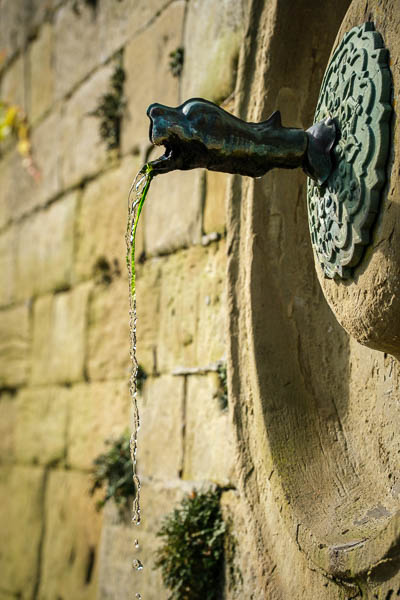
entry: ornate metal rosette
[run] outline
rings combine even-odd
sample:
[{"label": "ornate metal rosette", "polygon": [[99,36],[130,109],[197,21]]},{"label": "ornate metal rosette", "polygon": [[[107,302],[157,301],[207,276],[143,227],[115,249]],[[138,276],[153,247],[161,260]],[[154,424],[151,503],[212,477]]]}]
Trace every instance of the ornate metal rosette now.
[{"label": "ornate metal rosette", "polygon": [[375,31],[373,23],[368,22],[360,27],[356,27],[346,33],[332,57],[325,73],[315,114],[314,123],[331,116],[338,127],[338,136],[333,152],[333,169],[327,181],[320,187],[312,180],[308,179],[308,208],[310,232],[313,246],[326,277],[348,278],[361,259],[365,246],[370,241],[370,231],[379,207],[381,192],[386,180],[385,170],[389,151],[389,122],[391,115],[391,76],[388,64],[388,52],[384,47],[381,35]]}]

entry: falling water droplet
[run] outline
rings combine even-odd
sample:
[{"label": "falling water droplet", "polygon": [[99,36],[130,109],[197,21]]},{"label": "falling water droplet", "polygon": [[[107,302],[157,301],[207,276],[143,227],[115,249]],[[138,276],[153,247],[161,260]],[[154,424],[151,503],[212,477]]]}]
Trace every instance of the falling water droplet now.
[{"label": "falling water droplet", "polygon": [[134,542],[135,548],[139,548],[139,543],[138,539],[135,539]]},{"label": "falling water droplet", "polygon": [[136,593],[136,597],[138,600],[142,600],[142,597],[140,593]]},{"label": "falling water droplet", "polygon": [[132,567],[138,571],[143,569],[143,565],[139,559],[134,559],[132,562]]}]

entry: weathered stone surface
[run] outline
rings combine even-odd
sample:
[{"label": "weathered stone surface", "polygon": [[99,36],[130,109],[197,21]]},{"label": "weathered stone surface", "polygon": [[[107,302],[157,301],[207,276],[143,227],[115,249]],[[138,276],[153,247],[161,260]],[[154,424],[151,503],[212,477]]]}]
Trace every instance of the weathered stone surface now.
[{"label": "weathered stone surface", "polygon": [[1,183],[0,190],[0,223],[3,227],[31,208],[34,204],[38,195],[40,183],[35,183],[26,170],[23,165],[21,156],[13,149],[2,161],[0,168],[0,179]]},{"label": "weathered stone surface", "polygon": [[[387,419],[398,422],[390,390],[398,389],[398,369],[395,363],[383,365],[374,352],[363,354],[354,348],[320,297],[307,232],[304,179],[296,174],[275,172],[254,183],[236,182],[229,203],[229,280],[230,308],[228,372],[238,445],[238,463],[241,498],[246,500],[247,525],[252,534],[254,562],[262,592],[254,597],[307,597],[310,589],[318,599],[357,596],[358,584],[346,591],[336,588],[311,567],[311,560],[327,573],[360,583],[366,597],[391,593],[385,585],[372,591],[363,579],[370,568],[386,559],[388,548],[398,543],[398,500],[393,497],[391,469],[399,448]],[[286,113],[287,122],[308,123],[317,98],[323,70],[348,2],[313,5],[313,10],[282,2],[275,14],[266,9],[261,19],[253,13],[255,47],[249,40],[238,89],[247,89],[238,108],[239,115],[257,121],[268,116],[278,105],[279,89],[290,87],[292,91],[284,95],[302,99]],[[393,16],[399,17],[396,3],[360,2],[350,5],[358,10],[357,24],[370,19],[378,25],[384,14],[394,42]],[[390,205],[386,240],[377,249],[380,265],[385,247],[396,251],[394,227],[397,223],[395,204]],[[310,31],[325,30],[318,46],[310,46],[303,36],[304,26]],[[373,297],[377,307],[386,305],[380,292],[385,278],[375,281]],[[361,287],[350,304],[361,325],[366,322],[354,300],[366,298]],[[291,51],[282,39],[295,40],[296,61],[288,59]],[[340,297],[336,297],[340,287],[335,281],[331,295],[337,298],[337,310],[345,311]],[[380,325],[392,335],[397,321],[393,318]],[[386,306],[392,310],[397,293],[392,289]],[[260,65],[258,75],[249,69],[250,65]],[[342,33],[357,23],[345,23]],[[389,563],[386,577],[395,566]],[[379,380],[380,393],[373,391]],[[373,403],[377,412],[369,414]]]},{"label": "weathered stone surface", "polygon": [[28,2],[25,0],[0,0],[0,12],[1,16],[0,25],[0,29],[1,51],[5,53],[3,59],[7,65],[14,55],[25,46],[26,42],[36,31],[39,26],[43,21],[63,0],[31,0]]},{"label": "weathered stone surface", "polygon": [[54,148],[60,146],[60,111],[56,109],[32,131],[31,138],[34,162],[40,174],[40,179],[36,182],[25,167],[23,160],[16,150],[10,151],[0,165],[0,225],[4,226],[12,220],[16,220],[42,205],[60,191],[59,152],[55,152]]},{"label": "weathered stone surface", "polygon": [[102,515],[95,510],[95,499],[89,495],[90,481],[88,474],[65,471],[51,471],[46,492],[46,525],[43,549],[43,558],[39,592],[38,596],[39,600],[52,600],[56,598],[76,598],[82,600],[95,600],[97,596],[97,579],[98,567],[97,546],[100,535]]},{"label": "weathered stone surface", "polygon": [[141,426],[138,438],[139,449],[138,454],[138,463],[139,473],[147,478],[165,479],[178,478],[182,468],[183,450],[183,438],[184,382],[183,378],[170,376],[163,376],[146,380],[144,391],[139,402]]},{"label": "weathered stone surface", "polygon": [[18,230],[17,273],[17,297],[23,299],[52,290],[64,289],[71,284],[74,254],[74,228],[77,199],[77,193],[73,192],[55,203],[45,210],[36,213],[29,218],[23,221]]},{"label": "weathered stone surface", "polygon": [[17,154],[13,152],[6,155],[0,162],[0,180],[1,184],[0,189],[0,227],[3,228],[11,222],[12,216],[12,205],[11,201],[12,195],[12,180],[11,171],[16,162]]},{"label": "weathered stone surface", "polygon": [[188,5],[188,13],[186,22],[184,43],[185,51],[185,58],[182,81],[182,100],[192,97],[201,97],[218,102],[226,98],[234,89],[236,74],[236,67],[245,24],[243,2],[239,0],[224,0],[217,3],[212,0],[195,0]]},{"label": "weathered stone surface", "polygon": [[51,20],[54,13],[57,9],[63,2],[63,0],[45,0],[45,2],[42,0],[30,0],[29,5],[30,12],[29,16],[29,20],[30,32],[35,33],[40,26],[46,20]]},{"label": "weathered stone surface", "polygon": [[68,404],[71,393],[69,389],[57,387],[26,388],[21,391],[15,400],[16,420],[15,436],[16,458],[18,462],[27,463],[51,464],[64,458],[66,451],[66,440],[68,416]]},{"label": "weathered stone surface", "polygon": [[29,110],[30,122],[33,123],[45,113],[51,106],[53,99],[54,86],[53,55],[53,28],[51,24],[45,23],[40,30],[38,38],[32,42],[29,48],[28,55],[30,78],[30,108]]},{"label": "weathered stone surface", "polygon": [[58,100],[68,93],[98,65],[99,51],[98,27],[93,8],[85,2],[67,3],[56,12],[54,23],[54,37],[55,41],[54,56],[55,96]]},{"label": "weathered stone surface", "polygon": [[204,208],[203,225],[203,229],[206,234],[214,232],[223,233],[226,228],[226,215],[225,200],[227,184],[229,176],[225,173],[207,171],[206,188],[206,195]]},{"label": "weathered stone surface", "polygon": [[[163,483],[143,483],[141,496],[142,508],[142,521],[140,527],[134,530],[131,525],[121,523],[114,505],[107,506],[102,534],[100,550],[99,600],[112,600],[126,597],[126,590],[131,590],[135,593],[139,592],[142,596],[159,600],[165,600],[171,595],[163,586],[159,571],[153,570],[155,550],[160,543],[155,534],[159,530],[163,517],[167,515],[182,498],[184,491],[189,491],[188,487],[178,483],[170,483],[167,488]],[[139,559],[145,567],[139,572],[132,570],[132,559]],[[139,549],[135,548],[134,542],[135,537],[139,538]]]},{"label": "weathered stone surface", "polygon": [[[114,69],[114,64],[110,63],[97,71],[79,87],[66,104],[65,111],[62,118],[61,130],[62,150],[62,177],[63,185],[68,187],[77,183],[86,177],[92,176],[105,165],[107,157],[106,143],[101,140],[99,133],[99,119],[89,114],[97,108],[100,97],[109,90],[110,78]],[[82,39],[85,47],[90,47],[86,33]],[[68,6],[61,10],[71,10]]]},{"label": "weathered stone surface", "polygon": [[22,305],[0,311],[0,387],[11,387],[18,386],[26,381],[28,370],[28,354],[30,343],[29,320],[29,310],[27,305]]},{"label": "weathered stone surface", "polygon": [[2,16],[0,23],[0,30],[1,48],[5,55],[5,59],[11,59],[17,50],[22,47],[26,39],[27,30],[26,25],[29,12],[28,4],[23,0],[16,0],[12,3],[7,0],[0,0],[0,12]]},{"label": "weathered stone surface", "polygon": [[56,108],[32,131],[31,139],[35,164],[40,174],[40,180],[36,185],[30,176],[30,193],[33,198],[18,198],[19,202],[19,207],[18,214],[25,214],[32,208],[42,205],[48,200],[56,195],[61,189],[61,177],[60,156],[63,152],[62,140],[64,133],[61,128],[61,115],[60,110]]},{"label": "weathered stone surface", "polygon": [[246,517],[243,502],[241,502],[240,496],[236,490],[230,490],[225,492],[221,496],[221,511],[227,527],[227,533],[224,547],[225,551],[224,572],[225,577],[224,600],[230,600],[255,597],[254,594],[257,588],[257,573],[252,560],[252,546],[249,542],[249,536],[246,525]]},{"label": "weathered stone surface", "polygon": [[0,393],[0,465],[6,465],[15,461],[15,448],[16,408],[15,395],[4,391]]},{"label": "weathered stone surface", "polygon": [[129,346],[130,342],[129,329],[129,298],[127,277],[119,277],[109,285],[97,286],[93,288],[89,308],[88,357],[88,375],[91,380],[102,380],[112,378],[129,378],[130,368]]},{"label": "weathered stone surface", "polygon": [[219,387],[217,374],[213,374],[205,376],[189,375],[187,382],[185,421],[185,444],[183,478],[190,480],[206,479],[224,486],[232,483],[234,476],[234,450],[232,432],[227,411],[221,411],[218,400]]},{"label": "weathered stone surface", "polygon": [[2,306],[10,304],[15,299],[16,291],[16,255],[17,243],[16,228],[10,228],[0,235],[0,305]]},{"label": "weathered stone surface", "polygon": [[82,380],[84,375],[86,338],[86,316],[88,296],[91,284],[82,284],[70,292],[62,293],[52,296],[43,296],[35,302],[33,314],[33,341],[31,382],[35,384],[54,383],[68,383]]},{"label": "weathered stone surface", "polygon": [[163,8],[169,4],[169,0],[119,0],[119,2],[112,2],[104,1],[100,3],[98,14],[98,22],[100,41],[100,56],[103,61],[120,48],[128,41],[147,28],[150,21],[157,17]]},{"label": "weathered stone surface", "polygon": [[11,468],[0,468],[0,495],[2,506],[0,513],[0,529],[3,542],[0,548],[0,558],[1,588],[13,597],[19,597],[25,600],[32,598],[36,582],[39,576],[38,569],[39,562],[38,557],[43,520],[43,481],[44,475],[42,469],[19,467],[15,466]]},{"label": "weathered stone surface", "polygon": [[170,253],[178,248],[187,247],[200,242],[201,236],[201,213],[203,204],[204,188],[204,172],[197,170],[188,172],[177,171],[154,178],[151,184],[148,198],[144,207],[145,219],[145,235],[146,251],[149,255]]},{"label": "weathered stone surface", "polygon": [[16,105],[23,110],[28,109],[25,105],[25,92],[24,63],[24,59],[21,54],[8,68],[3,75],[1,82],[1,91],[2,101],[12,105]]},{"label": "weathered stone surface", "polygon": [[169,257],[163,264],[160,300],[160,325],[158,335],[157,362],[160,372],[169,371],[179,366],[191,367],[207,365],[223,358],[225,351],[225,243],[221,242],[204,248],[196,247]]},{"label": "weathered stone surface", "polygon": [[160,295],[162,271],[164,263],[164,259],[154,258],[145,263],[137,272],[136,286],[137,308],[137,358],[139,363],[144,369],[147,374],[155,373],[158,369],[157,360],[157,347],[160,323]]},{"label": "weathered stone surface", "polygon": [[68,439],[68,453],[67,460],[70,467],[90,469],[95,458],[106,449],[105,440],[117,438],[125,431],[129,431],[131,421],[130,417],[131,405],[128,388],[128,380],[123,381],[110,381],[102,383],[81,384],[72,388],[71,395],[71,412]]},{"label": "weathered stone surface", "polygon": [[178,79],[173,77],[169,67],[169,54],[181,45],[185,2],[179,1],[171,4],[147,29],[137,36],[126,46],[124,56],[124,67],[126,72],[125,93],[127,100],[126,116],[123,121],[122,136],[122,148],[124,153],[141,143],[148,141],[149,122],[146,113],[147,106],[152,102],[158,102],[169,105],[177,105],[179,84]]},{"label": "weathered stone surface", "polygon": [[[82,197],[78,225],[78,234],[76,268],[76,274],[79,279],[88,278],[96,274],[99,263],[107,263],[111,272],[119,271],[125,276],[126,272],[126,249],[125,236],[127,224],[127,197],[132,182],[140,167],[138,159],[129,156],[124,159],[119,167],[107,172],[86,187]],[[136,248],[136,256],[139,257],[143,250],[143,224],[142,217],[137,231]]]}]

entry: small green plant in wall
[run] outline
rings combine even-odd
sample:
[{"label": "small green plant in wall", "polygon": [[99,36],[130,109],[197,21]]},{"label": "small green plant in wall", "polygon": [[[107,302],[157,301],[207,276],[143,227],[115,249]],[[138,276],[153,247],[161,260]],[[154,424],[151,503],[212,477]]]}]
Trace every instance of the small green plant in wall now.
[{"label": "small green plant in wall", "polygon": [[125,78],[125,74],[120,59],[111,77],[109,91],[100,97],[97,108],[89,114],[99,118],[99,133],[102,140],[106,143],[108,150],[119,148],[120,140],[121,122],[125,105],[125,101],[123,95],[123,91]]},{"label": "small green plant in wall", "polygon": [[193,491],[191,495],[185,496],[179,507],[175,508],[165,519],[157,535],[161,538],[162,544],[156,553],[155,568],[161,569],[164,585],[172,592],[168,600],[216,600],[221,598],[223,579],[224,539],[226,528],[220,509],[220,501],[221,491],[217,489],[204,492]]},{"label": "small green plant in wall", "polygon": [[219,384],[219,390],[217,394],[218,399],[221,410],[227,409],[228,405],[228,399],[227,376],[227,364],[222,362],[218,364],[217,372]]},{"label": "small green plant in wall", "polygon": [[184,58],[184,47],[179,47],[169,54],[170,59],[169,63],[169,67],[171,72],[174,77],[180,77],[183,68]]},{"label": "small green plant in wall", "polygon": [[92,495],[97,489],[103,489],[105,493],[102,499],[97,502],[97,509],[100,510],[110,499],[114,500],[121,514],[125,511],[129,503],[129,499],[134,496],[135,490],[132,477],[132,465],[130,451],[130,435],[124,434],[113,441],[109,440],[105,443],[110,447],[108,451],[100,455],[94,460],[93,483],[91,490]]}]

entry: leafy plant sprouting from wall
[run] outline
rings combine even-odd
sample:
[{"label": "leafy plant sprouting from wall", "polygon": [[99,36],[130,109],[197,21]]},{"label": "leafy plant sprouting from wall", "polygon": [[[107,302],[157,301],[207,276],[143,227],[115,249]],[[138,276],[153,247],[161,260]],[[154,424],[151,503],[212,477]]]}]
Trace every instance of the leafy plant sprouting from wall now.
[{"label": "leafy plant sprouting from wall", "polygon": [[0,100],[0,142],[13,137],[17,140],[17,149],[22,158],[23,165],[36,182],[40,179],[40,172],[33,160],[28,121],[24,111],[19,106],[5,102],[4,100]]},{"label": "leafy plant sprouting from wall", "polygon": [[223,410],[227,409],[228,403],[228,399],[227,376],[227,364],[222,362],[218,364],[217,372],[219,384],[219,390],[217,394],[219,405],[222,411]]},{"label": "leafy plant sprouting from wall", "polygon": [[174,77],[180,77],[183,68],[184,58],[184,47],[179,47],[169,54],[169,67],[171,72]]},{"label": "leafy plant sprouting from wall", "polygon": [[114,499],[115,503],[122,514],[128,505],[128,501],[135,493],[135,489],[132,476],[132,465],[130,453],[130,436],[127,434],[122,434],[118,439],[105,441],[109,448],[108,452],[101,454],[94,460],[93,483],[91,490],[91,495],[98,489],[105,489],[104,497],[96,503],[99,511],[110,499]]},{"label": "leafy plant sprouting from wall", "polygon": [[100,136],[106,143],[109,150],[119,148],[120,142],[121,123],[125,104],[123,93],[125,74],[120,58],[118,63],[114,70],[110,80],[110,86],[109,91],[100,97],[98,105],[96,109],[89,114],[99,118],[99,132]]},{"label": "leafy plant sprouting from wall", "polygon": [[185,496],[179,507],[175,508],[164,520],[157,535],[164,541],[156,553],[155,568],[160,568],[164,584],[172,593],[169,600],[216,600],[221,597],[224,551],[224,539],[226,528],[220,509],[220,499],[221,491],[218,489],[200,493],[193,491],[191,495]]}]

